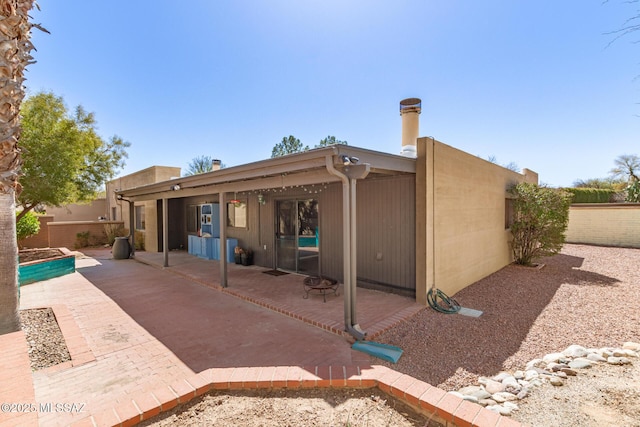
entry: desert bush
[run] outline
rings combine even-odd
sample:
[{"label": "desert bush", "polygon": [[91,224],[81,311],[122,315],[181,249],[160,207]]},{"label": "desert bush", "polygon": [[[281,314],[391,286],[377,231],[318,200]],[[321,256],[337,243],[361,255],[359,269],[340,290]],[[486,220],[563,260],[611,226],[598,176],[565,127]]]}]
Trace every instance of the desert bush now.
[{"label": "desert bush", "polygon": [[554,189],[527,183],[519,183],[510,189],[513,199],[513,222],[510,227],[513,237],[511,244],[515,262],[522,265],[531,265],[535,259],[559,253],[564,243],[569,217],[569,210],[572,194],[561,189]]},{"label": "desert bush", "polygon": [[111,247],[114,242],[116,237],[125,237],[128,235],[128,231],[124,228],[122,224],[104,224],[104,230],[107,242]]}]

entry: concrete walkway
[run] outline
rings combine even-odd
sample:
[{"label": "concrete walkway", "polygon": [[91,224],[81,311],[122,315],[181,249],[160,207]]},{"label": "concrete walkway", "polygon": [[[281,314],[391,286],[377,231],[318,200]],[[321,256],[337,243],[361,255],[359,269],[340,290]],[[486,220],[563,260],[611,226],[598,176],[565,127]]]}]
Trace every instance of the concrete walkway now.
[{"label": "concrete walkway", "polygon": [[[97,258],[78,259],[76,273],[22,287],[21,308],[53,307],[72,356],[71,362],[32,373],[33,394],[26,379],[24,334],[19,333],[2,336],[3,349],[10,347],[12,352],[2,352],[0,359],[3,385],[0,395],[1,402],[32,403],[40,426],[95,426],[132,425],[211,389],[223,388],[354,386],[376,386],[424,408],[442,420],[461,425],[471,425],[472,419],[485,420],[480,425],[513,425],[491,412],[457,398],[427,384],[374,363],[367,355],[351,350],[348,339],[199,284],[181,275],[142,264],[133,260],[114,260],[105,254],[97,254]],[[3,413],[0,419],[0,426],[33,425],[34,414]],[[24,381],[24,387],[6,387],[7,382]],[[314,301],[317,305],[324,304],[321,299]]]}]

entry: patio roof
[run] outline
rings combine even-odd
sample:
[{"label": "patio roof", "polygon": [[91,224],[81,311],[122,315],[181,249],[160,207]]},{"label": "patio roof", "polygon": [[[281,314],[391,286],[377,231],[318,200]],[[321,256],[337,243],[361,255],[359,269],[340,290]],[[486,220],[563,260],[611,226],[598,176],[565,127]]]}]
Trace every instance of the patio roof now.
[{"label": "patio roof", "polygon": [[236,166],[196,175],[178,178],[133,188],[119,190],[115,194],[137,201],[179,198],[212,193],[259,190],[287,186],[320,183],[339,182],[339,178],[327,171],[327,157],[331,157],[331,163],[340,171],[346,169],[342,157],[358,158],[358,164],[366,164],[370,166],[368,178],[382,175],[415,174],[415,159],[340,144]]},{"label": "patio roof", "polygon": [[[253,191],[320,183],[340,182],[342,187],[342,210],[344,313],[346,330],[359,340],[364,339],[367,333],[360,328],[356,314],[357,256],[356,191],[356,181],[382,175],[416,174],[416,161],[412,158],[343,145],[325,147],[187,177],[179,178],[115,192],[119,198],[129,201],[130,220],[133,220],[133,201],[162,200],[162,231],[164,236],[169,235],[168,200],[178,198],[217,193],[220,207],[220,223],[227,224],[225,194],[230,192]],[[226,260],[222,256],[219,262],[221,287],[227,287],[228,280]],[[226,227],[220,227],[220,253],[226,253]],[[168,239],[163,239],[163,265],[168,268]]]}]

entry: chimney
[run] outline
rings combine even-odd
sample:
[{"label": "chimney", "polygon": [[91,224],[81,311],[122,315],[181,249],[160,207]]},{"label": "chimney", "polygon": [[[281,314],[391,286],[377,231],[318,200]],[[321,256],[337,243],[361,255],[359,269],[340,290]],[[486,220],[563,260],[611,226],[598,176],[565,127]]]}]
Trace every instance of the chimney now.
[{"label": "chimney", "polygon": [[400,154],[405,157],[416,158],[417,156],[416,146],[419,135],[419,115],[421,112],[421,99],[417,98],[410,98],[400,101],[400,114],[402,118],[402,149]]},{"label": "chimney", "polygon": [[212,171],[217,171],[221,169],[221,160],[217,159],[213,159],[212,162]]}]

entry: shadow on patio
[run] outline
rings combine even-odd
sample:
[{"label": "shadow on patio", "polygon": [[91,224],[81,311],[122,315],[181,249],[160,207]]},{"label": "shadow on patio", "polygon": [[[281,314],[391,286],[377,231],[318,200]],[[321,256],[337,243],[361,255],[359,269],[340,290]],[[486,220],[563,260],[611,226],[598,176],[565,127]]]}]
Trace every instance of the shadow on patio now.
[{"label": "shadow on patio", "polygon": [[[265,274],[269,269],[257,266],[245,266],[228,263],[228,288],[221,288],[219,262],[199,258],[184,251],[170,251],[169,256],[169,267],[163,268],[163,253],[136,252],[135,259],[140,262],[175,273],[196,282],[288,316],[332,332],[344,335],[344,310],[343,285],[339,284],[338,297],[329,292],[324,303],[322,295],[310,294],[308,298],[303,298],[305,294],[303,281],[306,276],[293,273],[277,276]],[[413,299],[396,295],[362,288],[357,288],[357,319],[363,330],[367,332],[367,338],[371,339],[390,327],[410,317],[424,307],[416,303]]]}]

